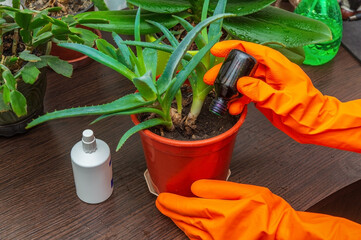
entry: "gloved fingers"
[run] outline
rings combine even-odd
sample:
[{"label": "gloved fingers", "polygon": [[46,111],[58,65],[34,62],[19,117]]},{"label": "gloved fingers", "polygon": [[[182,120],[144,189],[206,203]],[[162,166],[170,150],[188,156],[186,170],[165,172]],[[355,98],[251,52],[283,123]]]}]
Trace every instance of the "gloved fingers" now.
[{"label": "gloved fingers", "polygon": [[228,110],[231,115],[237,115],[241,114],[246,105],[250,103],[251,101],[252,100],[245,96],[240,97],[230,102]]},{"label": "gloved fingers", "polygon": [[213,199],[218,200],[216,199],[229,200],[239,200],[244,198],[248,198],[252,196],[264,194],[270,192],[267,188],[251,185],[237,183],[218,180],[202,179],[193,183],[191,187],[192,193],[201,198],[209,199],[209,200]]},{"label": "gloved fingers", "polygon": [[[237,81],[237,89],[238,91],[246,96],[253,101],[262,103],[263,102],[269,102],[271,101],[273,103],[278,101],[285,93],[284,91],[280,91],[275,89],[267,83],[263,81],[256,78],[246,76],[241,78]],[[278,107],[282,107],[280,106],[286,102],[280,102],[277,104],[268,104],[271,106]]]},{"label": "gloved fingers", "polygon": [[[211,199],[205,199],[193,197],[185,197],[170,193],[160,193],[156,201],[156,206],[160,212],[169,217],[176,220],[183,220],[187,217],[188,218],[195,218],[210,219],[210,213],[217,214],[217,210],[220,204],[217,200]],[[204,207],[207,206],[207,209]]]},{"label": "gloved fingers", "polygon": [[214,66],[209,70],[206,73],[203,78],[204,83],[206,83],[208,85],[213,85],[215,80],[222,65],[222,63],[221,63],[219,64],[218,64]]},{"label": "gloved fingers", "polygon": [[187,223],[183,221],[178,220],[174,220],[172,219],[175,224],[192,240],[195,239],[199,240],[203,240],[212,239],[212,238],[207,231],[203,230],[203,229],[198,227],[193,224]]},{"label": "gloved fingers", "polygon": [[299,76],[307,76],[299,66],[291,62],[283,55],[279,52],[271,48],[258,44],[244,41],[236,40],[229,40],[217,43],[212,47],[211,52],[214,55],[218,57],[226,57],[232,49],[238,49],[247,53],[257,59],[258,65],[253,77],[262,79],[266,81],[271,85],[288,84],[299,82]]}]

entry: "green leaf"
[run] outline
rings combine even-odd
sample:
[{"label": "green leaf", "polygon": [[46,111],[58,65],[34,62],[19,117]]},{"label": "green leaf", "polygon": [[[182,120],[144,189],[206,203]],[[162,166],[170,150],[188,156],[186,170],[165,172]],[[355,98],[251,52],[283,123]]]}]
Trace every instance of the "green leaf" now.
[{"label": "green leaf", "polygon": [[71,77],[73,70],[73,68],[71,64],[70,64],[66,61],[62,60],[55,56],[45,55],[40,57],[42,58],[41,59],[47,63],[49,67],[53,69],[56,73],[60,74],[66,77]]},{"label": "green leaf", "polygon": [[23,116],[27,114],[27,103],[26,99],[23,94],[16,90],[10,92],[10,102],[13,112],[19,117]]},{"label": "green leaf", "polygon": [[22,28],[19,32],[19,33],[21,37],[23,42],[27,44],[31,44],[32,37],[31,35],[31,31],[23,29]]},{"label": "green leaf", "polygon": [[3,112],[5,112],[11,110],[10,106],[2,100],[4,99],[3,94],[4,93],[0,93],[0,113]]},{"label": "green leaf", "polygon": [[[190,32],[194,27],[186,20],[177,16],[173,15],[173,17],[177,19],[180,23],[186,30],[186,31]],[[207,44],[206,41],[201,34],[198,34],[195,40],[196,46],[197,44],[198,49],[200,49],[206,45]]]},{"label": "green leaf", "polygon": [[71,41],[75,43],[84,44],[84,40],[76,35],[70,35],[68,36]]},{"label": "green leaf", "polygon": [[279,51],[280,52],[284,55],[291,61],[299,65],[301,65],[304,61],[305,57],[305,53],[303,47],[287,48],[284,47],[280,45],[274,44],[267,44],[267,46]]},{"label": "green leaf", "polygon": [[2,95],[3,99],[3,102],[8,105],[10,102],[10,92],[9,88],[5,85],[3,88],[3,97]]},{"label": "green leaf", "polygon": [[99,11],[104,11],[109,10],[105,2],[103,1],[105,0],[92,0],[92,1],[96,7],[97,7]]},{"label": "green leaf", "polygon": [[[173,53],[175,49],[175,48],[172,47],[168,45],[151,43],[146,42],[142,42],[132,41],[126,40],[128,41],[123,41],[124,44],[134,46],[140,46],[144,48],[150,48],[166,52],[171,53]],[[184,59],[186,60],[190,60],[193,56],[191,54],[187,53],[184,55]]]},{"label": "green leaf", "polygon": [[93,124],[98,122],[104,119],[112,116],[123,115],[129,115],[143,113],[153,113],[157,114],[162,117],[164,117],[164,113],[158,109],[149,107],[140,107],[142,108],[138,108],[130,110],[122,111],[103,115],[97,118],[89,124]]},{"label": "green leaf", "polygon": [[156,79],[157,59],[158,57],[157,54],[157,50],[148,48],[145,48],[143,51],[144,60],[146,71],[150,71],[152,74],[152,79],[154,83]]},{"label": "green leaf", "polygon": [[68,27],[61,26],[55,25],[53,23],[51,31],[54,36],[66,34],[72,33],[71,32]]},{"label": "green leaf", "polygon": [[72,27],[70,28],[69,28],[72,33],[79,35],[79,36],[84,42],[84,44],[90,47],[93,47],[94,45],[95,40],[99,38],[99,36],[92,31],[87,29],[82,28],[78,28]]},{"label": "green leaf", "polygon": [[132,81],[132,79],[136,77],[136,75],[130,70],[127,67],[120,63],[116,60],[101,52],[93,48],[79,44],[73,43],[62,43],[57,45],[61,46],[59,47],[64,47],[70,49],[80,52],[88,56],[98,62],[99,62],[104,65],[109,67],[123,75]]},{"label": "green leaf", "polygon": [[152,77],[152,73],[153,72],[149,71],[147,73],[140,77],[132,79],[135,86],[144,99],[151,101],[157,99],[157,90],[154,84]]},{"label": "green leaf", "polygon": [[27,128],[33,127],[37,125],[47,121],[61,118],[82,116],[91,115],[98,115],[109,114],[122,111],[129,110],[139,107],[149,105],[155,101],[147,101],[138,93],[133,93],[135,94],[130,94],[116,100],[110,103],[94,106],[90,106],[74,108],[57,111],[50,113],[44,115],[39,117],[28,124]]},{"label": "green leaf", "polygon": [[159,125],[164,125],[168,126],[169,124],[169,123],[161,119],[158,118],[155,118],[142,122],[128,130],[121,138],[117,146],[116,151],[118,151],[123,145],[128,138],[134,134],[142,130]]},{"label": "green leaf", "polygon": [[34,66],[25,66],[21,71],[21,76],[24,82],[29,84],[33,84],[37,79],[40,73],[40,71]]},{"label": "green leaf", "polygon": [[[167,104],[165,107],[166,109],[170,108],[170,105],[175,96],[187,78],[190,74],[197,66],[197,65],[201,63],[201,61],[207,52],[209,52],[213,45],[217,42],[218,42],[217,38],[213,38],[210,42],[195,55],[189,62],[177,75],[174,82],[168,88],[164,97],[164,101],[163,102]],[[221,33],[218,34],[221,35]]]},{"label": "green leaf", "polygon": [[[253,13],[257,12],[262,9],[268,6],[272,3],[276,1],[274,0],[251,0],[253,1],[245,0],[228,0],[227,3],[225,12],[237,14],[239,16],[247,15]],[[209,8],[211,12],[215,10],[216,6],[219,1],[217,0],[211,0]]]},{"label": "green leaf", "polygon": [[204,21],[203,21],[193,28],[182,41],[170,57],[162,75],[157,82],[159,94],[163,93],[165,91],[174,75],[180,62],[191,44],[194,40],[199,32],[205,27],[211,23],[222,18],[234,16],[233,14],[221,14],[214,16],[210,17]]},{"label": "green leaf", "polygon": [[34,29],[42,27],[48,24],[48,21],[42,18],[38,17],[39,18],[34,18],[32,22],[30,23],[29,28],[30,29]]},{"label": "green leaf", "polygon": [[9,90],[13,91],[16,90],[16,81],[14,77],[10,71],[9,70],[5,70],[2,74],[3,80],[5,81],[5,85],[9,88]]},{"label": "green leaf", "polygon": [[33,39],[33,46],[35,47],[48,42],[49,41],[50,41],[53,36],[54,35],[50,32],[46,32],[42,34],[41,34]]},{"label": "green leaf", "polygon": [[111,44],[106,41],[107,40],[101,39],[97,39],[96,41],[96,45],[98,49],[98,50],[107,55],[117,60],[118,58],[116,51],[116,48]]},{"label": "green leaf", "polygon": [[45,25],[38,31],[37,32],[35,36],[37,37],[44,33],[49,32],[51,31],[52,27],[52,23],[49,23]]},{"label": "green leaf", "polygon": [[[167,28],[160,24],[156,22],[149,20],[145,20],[148,22],[159,28],[163,33],[169,41],[173,47],[177,47],[179,44],[178,40],[175,37]],[[136,41],[140,41],[138,40],[136,39]]]},{"label": "green leaf", "polygon": [[19,54],[19,56],[20,58],[26,61],[33,62],[41,61],[41,58],[35,55],[36,54],[31,54],[30,51],[26,50],[25,50],[23,51]]},{"label": "green leaf", "polygon": [[[123,41],[121,37],[117,34],[113,32],[112,34],[114,42],[115,42],[118,47],[118,50],[119,52],[117,52],[118,57],[118,61],[119,61],[132,71],[134,71],[134,66],[131,61],[131,54],[129,48],[124,44],[121,42]],[[120,54],[118,53],[120,52]]]},{"label": "green leaf", "polygon": [[16,12],[15,15],[15,22],[22,28],[26,30],[30,29],[29,28],[30,23],[33,17],[31,13],[20,12]]},{"label": "green leaf", "polygon": [[12,0],[12,6],[15,8],[20,9],[20,0]]},{"label": "green leaf", "polygon": [[188,9],[192,6],[190,2],[187,0],[127,0],[127,2],[152,12],[161,13],[172,13],[181,12]]},{"label": "green leaf", "polygon": [[324,23],[305,17],[277,8],[270,6],[262,10],[253,14],[241,17],[229,18],[224,20],[223,26],[226,31],[235,38],[241,39],[246,41],[255,42],[260,44],[269,43],[276,43],[288,47],[295,47],[307,45],[330,40],[332,37],[330,30]]},{"label": "green leaf", "polygon": [[[141,47],[136,46],[136,50],[138,61],[138,65],[137,65],[139,73],[142,75],[143,74],[145,74],[145,67],[143,58],[142,49]],[[136,13],[134,32],[134,37],[136,41],[140,41],[141,40],[140,31],[140,14],[141,8],[138,8],[137,15]]]},{"label": "green leaf", "polygon": [[[122,10],[120,11],[95,11],[76,15],[76,18],[89,19],[106,19],[110,22],[107,24],[83,24],[86,26],[104,31],[111,32],[115,32],[119,34],[132,35],[134,34],[134,29],[136,14],[136,10]],[[168,29],[174,26],[179,22],[175,19],[169,14],[162,14],[156,13],[146,12],[142,10],[141,15],[142,16],[140,24],[141,34],[146,34],[159,32],[159,29],[152,25],[146,22],[145,19],[154,21],[159,23],[163,25]],[[190,15],[189,13],[180,13],[176,15],[184,18]]]}]

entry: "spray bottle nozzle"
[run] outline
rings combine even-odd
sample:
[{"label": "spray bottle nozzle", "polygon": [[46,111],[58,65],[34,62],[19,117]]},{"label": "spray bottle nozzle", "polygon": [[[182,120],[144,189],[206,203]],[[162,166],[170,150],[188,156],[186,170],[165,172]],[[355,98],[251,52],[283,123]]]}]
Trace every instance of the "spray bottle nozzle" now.
[{"label": "spray bottle nozzle", "polygon": [[257,66],[257,62],[255,58],[248,54],[244,52],[237,49],[232,49],[222,65],[214,84],[215,87],[216,97],[213,101],[210,106],[210,111],[220,116],[224,115],[227,111],[227,107],[228,103],[234,96],[239,94],[236,88],[236,84],[238,79],[243,76],[247,76],[252,75]]}]

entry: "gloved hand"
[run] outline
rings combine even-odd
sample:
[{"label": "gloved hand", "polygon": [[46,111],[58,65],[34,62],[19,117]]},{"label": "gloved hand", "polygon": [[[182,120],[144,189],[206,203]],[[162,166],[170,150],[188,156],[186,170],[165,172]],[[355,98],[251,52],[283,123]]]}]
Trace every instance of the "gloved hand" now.
[{"label": "gloved hand", "polygon": [[[242,110],[244,105],[250,101],[255,102],[255,106],[278,128],[297,141],[301,143],[308,143],[321,145],[350,151],[361,152],[361,100],[357,100],[346,102],[341,102],[337,99],[333,97],[324,95],[314,87],[310,79],[299,66],[291,62],[279,52],[268,47],[253,43],[235,40],[216,43],[211,50],[212,54],[218,57],[225,57],[233,49],[239,49],[251,55],[256,58],[259,64],[257,69],[252,77],[243,77],[238,80],[237,85],[237,90],[246,96],[239,99],[230,104],[229,111],[232,114],[239,114]],[[213,84],[219,71],[221,63],[208,71],[204,77],[204,82],[210,85]]]},{"label": "gloved hand", "polygon": [[255,186],[216,180],[199,180],[192,184],[192,192],[200,198],[192,197],[185,197],[169,193],[161,193],[158,197],[156,203],[157,208],[165,215],[171,218],[176,225],[185,232],[190,239],[200,239],[205,240],[209,239],[220,240],[232,239],[251,240],[257,239],[268,240],[274,239],[281,240],[334,240],[361,239],[361,225],[343,218],[333,217],[328,215],[304,212],[297,212],[285,201],[281,198],[273,194],[266,188]]}]

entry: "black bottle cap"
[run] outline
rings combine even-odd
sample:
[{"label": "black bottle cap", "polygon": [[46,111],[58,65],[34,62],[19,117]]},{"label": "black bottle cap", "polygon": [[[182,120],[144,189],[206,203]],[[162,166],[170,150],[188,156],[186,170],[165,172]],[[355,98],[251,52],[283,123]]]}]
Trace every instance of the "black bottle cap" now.
[{"label": "black bottle cap", "polygon": [[221,67],[214,85],[215,85],[216,99],[214,99],[210,107],[210,111],[220,116],[224,115],[227,110],[228,101],[234,96],[238,94],[236,87],[237,80],[243,76],[248,76],[252,75],[257,65],[256,59],[252,56],[244,52],[237,49],[233,49],[229,53]]}]

